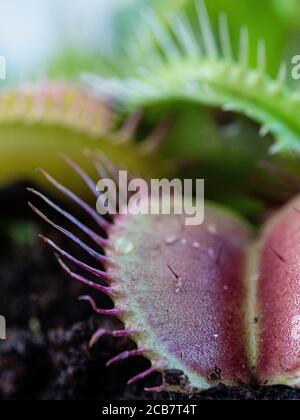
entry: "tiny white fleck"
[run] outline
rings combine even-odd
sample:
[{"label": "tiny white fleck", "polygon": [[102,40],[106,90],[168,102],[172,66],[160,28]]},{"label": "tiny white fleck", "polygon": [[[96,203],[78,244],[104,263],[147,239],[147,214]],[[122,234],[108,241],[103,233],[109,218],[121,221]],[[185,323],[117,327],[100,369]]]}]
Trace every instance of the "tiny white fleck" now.
[{"label": "tiny white fleck", "polygon": [[177,241],[177,237],[174,233],[173,235],[170,235],[165,238],[165,243],[168,244],[172,244]]},{"label": "tiny white fleck", "polygon": [[217,229],[215,225],[213,224],[209,224],[207,227],[207,231],[212,235],[216,235],[217,233]]},{"label": "tiny white fleck", "polygon": [[187,242],[185,238],[182,238],[184,239],[180,239],[182,240],[180,241],[182,245],[186,245]]},{"label": "tiny white fleck", "polygon": [[192,242],[194,243],[192,244],[194,248],[199,248],[200,246],[199,242],[195,241],[196,242]]},{"label": "tiny white fleck", "polygon": [[175,290],[176,294],[177,294],[181,291],[183,284],[183,282],[181,278],[179,276],[178,280],[177,285],[176,283]]},{"label": "tiny white fleck", "polygon": [[213,336],[215,339],[219,338],[219,334],[213,334]]}]

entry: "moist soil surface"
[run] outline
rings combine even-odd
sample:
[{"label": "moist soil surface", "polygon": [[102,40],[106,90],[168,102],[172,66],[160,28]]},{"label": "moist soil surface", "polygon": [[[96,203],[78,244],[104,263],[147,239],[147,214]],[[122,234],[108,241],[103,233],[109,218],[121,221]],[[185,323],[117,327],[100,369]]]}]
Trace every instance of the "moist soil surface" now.
[{"label": "moist soil surface", "polygon": [[[134,343],[126,338],[104,337],[89,349],[89,341],[93,333],[99,328],[122,328],[121,324],[116,320],[94,314],[87,302],[78,302],[79,295],[90,294],[95,297],[99,305],[110,307],[111,303],[68,277],[59,266],[53,254],[41,241],[37,236],[40,231],[49,236],[73,254],[78,255],[78,247],[72,244],[36,218],[29,212],[25,203],[27,198],[22,185],[0,193],[0,314],[6,316],[7,326],[7,339],[0,342],[0,400],[101,400],[126,399],[143,400],[165,399],[180,400],[184,399],[203,400],[255,400],[300,399],[300,392],[284,386],[267,387],[243,386],[232,388],[221,385],[214,389],[191,396],[146,393],[143,388],[160,384],[160,375],[153,375],[147,379],[130,386],[126,385],[127,380],[149,367],[149,362],[141,357],[126,361],[116,366],[105,368],[106,361],[120,352],[134,348]],[[169,372],[169,381],[176,381],[176,372]]]}]

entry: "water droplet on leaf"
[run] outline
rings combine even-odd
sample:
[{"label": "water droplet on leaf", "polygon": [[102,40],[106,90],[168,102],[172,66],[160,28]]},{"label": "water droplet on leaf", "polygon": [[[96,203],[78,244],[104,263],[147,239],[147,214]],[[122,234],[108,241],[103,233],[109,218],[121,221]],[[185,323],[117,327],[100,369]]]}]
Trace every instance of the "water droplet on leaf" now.
[{"label": "water droplet on leaf", "polygon": [[134,246],[133,242],[126,237],[121,237],[119,238],[118,238],[115,244],[115,248],[118,253],[123,254],[128,254],[133,250]]}]

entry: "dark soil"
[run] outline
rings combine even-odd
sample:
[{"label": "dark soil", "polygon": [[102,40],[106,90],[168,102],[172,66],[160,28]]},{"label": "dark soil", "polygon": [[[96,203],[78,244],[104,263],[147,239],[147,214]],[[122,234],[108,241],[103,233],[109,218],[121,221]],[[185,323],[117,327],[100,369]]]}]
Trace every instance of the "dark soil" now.
[{"label": "dark soil", "polygon": [[[0,313],[7,318],[7,340],[0,342],[0,400],[100,400],[123,399],[181,399],[188,398],[178,395],[145,393],[143,389],[147,386],[154,386],[160,383],[160,375],[154,375],[150,378],[132,386],[126,385],[127,380],[149,366],[149,362],[142,358],[136,358],[132,361],[127,361],[115,367],[105,368],[105,362],[119,352],[134,348],[134,343],[127,339],[116,339],[109,337],[104,337],[90,350],[88,344],[93,332],[100,327],[117,328],[121,326],[116,320],[95,315],[85,302],[78,302],[78,296],[91,292],[67,277],[59,267],[50,250],[37,239],[37,232],[47,233],[61,245],[65,245],[66,241],[30,215],[16,191],[8,191],[0,196],[1,202],[0,243]],[[300,392],[286,387],[246,387],[228,388],[221,385],[214,389],[189,398],[201,400],[228,399],[300,399]],[[101,297],[94,295],[100,305],[110,305],[106,300],[101,301]],[[75,250],[78,254],[78,248],[68,243],[68,250]]]}]

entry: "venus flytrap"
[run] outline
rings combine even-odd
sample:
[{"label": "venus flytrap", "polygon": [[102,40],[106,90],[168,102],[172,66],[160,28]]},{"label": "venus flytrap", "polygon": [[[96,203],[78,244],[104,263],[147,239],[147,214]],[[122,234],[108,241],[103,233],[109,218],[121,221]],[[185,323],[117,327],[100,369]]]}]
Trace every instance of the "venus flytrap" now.
[{"label": "venus flytrap", "polygon": [[[55,189],[81,208],[97,227],[93,229],[44,195],[33,189],[29,190],[65,218],[92,241],[93,245],[58,224],[32,204],[31,208],[50,225],[72,241],[96,261],[91,265],[71,254],[47,237],[41,237],[54,251],[63,270],[74,279],[108,296],[115,305],[110,309],[99,308],[90,296],[81,296],[98,314],[119,317],[125,328],[116,331],[100,328],[91,339],[91,346],[104,335],[132,338],[138,348],[119,354],[107,362],[108,366],[132,357],[144,356],[152,363],[148,369],[129,380],[129,385],[156,372],[162,373],[162,384],[151,390],[193,393],[223,383],[227,385],[248,384],[253,380],[262,385],[283,384],[300,387],[299,345],[300,287],[299,259],[300,201],[298,196],[273,215],[258,234],[243,220],[225,208],[206,201],[204,222],[193,227],[183,222],[190,214],[134,214],[111,211],[104,217],[82,198],[90,190],[99,204],[110,203],[93,181],[89,165],[77,162],[83,148],[96,169],[98,177],[115,179],[118,172],[109,159],[134,173],[150,176],[169,175],[174,168],[154,152],[167,131],[170,120],[155,128],[146,142],[134,141],[143,112],[178,101],[201,104],[249,116],[261,125],[260,136],[270,133],[275,137],[271,152],[298,153],[300,149],[299,94],[291,92],[286,83],[287,70],[284,64],[280,66],[277,79],[270,78],[266,73],[266,55],[263,41],[257,46],[257,68],[249,68],[249,38],[247,29],[242,28],[238,58],[234,55],[225,16],[220,17],[219,38],[213,33],[204,4],[200,0],[197,4],[200,41],[183,15],[170,21],[171,32],[150,10],[143,15],[153,41],[153,50],[146,54],[140,41],[136,43],[132,60],[137,70],[137,78],[106,80],[93,76],[86,77],[92,86],[113,96],[133,113],[121,128],[116,128],[113,109],[80,88],[67,85],[47,85],[3,94],[0,98],[0,136],[2,151],[0,159],[0,183],[31,175],[33,166],[38,165],[49,168],[56,178],[41,169],[34,179],[40,181],[40,174]],[[86,187],[80,187],[72,171],[67,175],[65,163],[79,175]],[[178,372],[178,382],[170,384],[168,378],[170,370]],[[59,164],[54,152],[64,152],[63,161]],[[124,186],[119,185],[120,198],[125,196]],[[163,193],[160,197],[163,205],[168,197]],[[64,178],[68,188],[55,179]],[[146,201],[148,192],[141,198]]]},{"label": "venus flytrap", "polygon": [[[134,172],[150,175],[159,175],[172,172],[172,165],[152,155],[155,153],[155,142],[159,140],[163,132],[154,133],[144,142],[142,147],[135,142],[135,132],[140,120],[140,113],[132,115],[120,128],[116,127],[116,115],[111,106],[75,84],[63,83],[40,83],[35,86],[31,85],[21,87],[14,90],[5,91],[0,94],[0,187],[7,184],[24,179],[29,179],[39,182],[41,178],[34,174],[34,169],[39,166],[47,166],[57,176],[67,177],[75,191],[83,191],[79,184],[73,182],[72,177],[65,172],[64,164],[57,159],[57,154],[63,152],[74,158],[81,158],[83,149],[103,152],[115,162],[126,166]],[[148,144],[154,146],[152,153],[147,153],[142,149]]]},{"label": "venus flytrap", "polygon": [[[94,333],[90,343],[91,347],[105,334],[115,337],[131,337],[137,345],[137,349],[124,352],[107,362],[108,366],[132,357],[143,356],[150,360],[151,367],[129,380],[128,384],[141,380],[155,372],[162,372],[162,384],[151,391],[172,391],[191,393],[210,388],[222,382],[227,385],[248,384],[254,379],[261,385],[282,384],[300,387],[299,345],[300,285],[299,278],[300,232],[300,200],[298,196],[276,213],[263,228],[257,239],[250,226],[236,215],[217,205],[206,202],[204,223],[196,226],[184,225],[184,215],[151,215],[112,214],[104,218],[72,192],[43,171],[48,181],[79,205],[100,227],[93,230],[35,190],[30,190],[70,221],[94,242],[94,248],[87,245],[85,241],[58,225],[31,204],[32,209],[47,222],[74,242],[96,261],[92,266],[70,254],[46,237],[41,237],[55,252],[62,269],[74,279],[110,297],[114,303],[113,309],[99,308],[90,296],[82,296],[81,300],[88,302],[98,314],[118,317],[124,323],[124,329],[113,331],[103,328]],[[96,184],[69,158],[66,162],[81,176],[89,188],[96,192]],[[175,370],[180,375],[176,384],[168,384],[168,372]],[[67,261],[78,268],[80,273],[69,267]],[[85,271],[94,277],[93,281],[84,276]]]},{"label": "venus flytrap", "polygon": [[263,41],[259,42],[257,49],[257,67],[252,69],[249,65],[249,35],[246,28],[241,28],[239,53],[233,52],[226,16],[220,14],[219,33],[217,37],[214,33],[203,0],[196,0],[196,7],[199,19],[199,31],[202,37],[198,37],[184,15],[179,15],[172,18],[168,26],[150,10],[145,11],[142,18],[152,40],[152,45],[146,55],[139,41],[133,46],[131,59],[136,69],[136,76],[127,79],[115,78],[107,79],[91,74],[85,76],[85,80],[92,86],[100,91],[116,96],[119,100],[122,98],[127,109],[153,108],[179,100],[192,103],[221,107],[225,111],[233,111],[247,116],[259,123],[262,127],[260,133],[264,137],[268,132],[274,136],[274,142],[271,149],[271,153],[284,152],[300,152],[300,120],[299,116],[300,94],[287,87],[287,66],[284,62],[280,65],[277,78],[273,79],[266,72],[266,53]]}]

